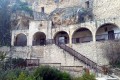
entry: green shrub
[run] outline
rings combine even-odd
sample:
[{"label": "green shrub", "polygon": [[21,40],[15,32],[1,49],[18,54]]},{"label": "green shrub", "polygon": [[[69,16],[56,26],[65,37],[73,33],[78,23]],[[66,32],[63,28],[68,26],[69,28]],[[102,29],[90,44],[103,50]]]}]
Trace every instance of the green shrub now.
[{"label": "green shrub", "polygon": [[0,72],[1,76],[0,74],[0,80],[16,80],[20,72],[20,70],[16,69],[14,70],[8,70],[4,71],[6,70],[1,70]]},{"label": "green shrub", "polygon": [[25,80],[27,76],[24,72],[21,72],[18,78],[16,79],[19,80]]},{"label": "green shrub", "polygon": [[72,80],[96,80],[94,75],[92,74],[90,74],[84,73],[82,76],[74,79]]},{"label": "green shrub", "polygon": [[71,76],[67,73],[65,72],[61,72],[61,77],[62,79],[60,80],[71,80]]},{"label": "green shrub", "polygon": [[17,74],[16,76],[15,72],[9,71],[8,72],[5,78],[7,79],[5,80],[16,80],[17,78]]},{"label": "green shrub", "polygon": [[[33,76],[30,75],[26,77],[25,80],[35,80],[34,76]],[[40,80],[42,80],[41,78]]]},{"label": "green shrub", "polygon": [[1,70],[0,72],[1,76],[0,74],[0,80],[71,80],[71,76],[67,73],[65,72],[61,72],[60,70],[53,68],[52,68],[48,66],[41,66],[43,67],[38,67],[37,69],[29,71],[28,70],[18,69],[7,70],[5,71],[6,70]]},{"label": "green shrub", "polygon": [[21,58],[11,58],[13,59],[9,58],[10,59],[6,60],[5,64],[5,68],[8,69],[12,67],[12,68],[16,68],[25,67],[26,65],[25,60]]},{"label": "green shrub", "polygon": [[[26,76],[27,78],[28,74],[29,76],[28,71],[20,69],[11,69],[13,70],[8,70],[4,71],[6,70],[1,70],[0,72],[1,76],[0,74],[0,80],[18,80],[16,79],[20,80],[21,80],[21,76],[23,77],[23,72]],[[24,80],[25,80],[25,79],[24,78]],[[19,78],[20,78],[20,79],[19,79]]]},{"label": "green shrub", "polygon": [[[28,72],[24,71],[20,73],[18,78],[16,79],[19,80],[35,80],[34,76],[29,73],[28,75]],[[43,79],[38,79],[41,80]]]},{"label": "green shrub", "polygon": [[62,72],[54,68],[52,68],[48,66],[44,66],[37,68],[35,72],[34,71],[34,76],[36,80],[39,80],[43,78],[43,80],[71,80],[71,78],[69,74]]},{"label": "green shrub", "polygon": [[3,70],[0,70],[0,80],[6,80],[6,76],[7,72]]}]

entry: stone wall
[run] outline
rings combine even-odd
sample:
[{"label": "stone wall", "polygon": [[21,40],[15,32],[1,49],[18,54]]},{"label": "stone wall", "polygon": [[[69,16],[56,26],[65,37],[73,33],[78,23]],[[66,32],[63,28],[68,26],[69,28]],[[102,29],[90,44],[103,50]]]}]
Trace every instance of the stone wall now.
[{"label": "stone wall", "polygon": [[55,45],[53,44],[54,45],[42,46],[26,47],[11,47],[11,49],[8,47],[2,47],[1,46],[0,51],[4,51],[7,52],[8,56],[15,57],[13,58],[18,58],[31,59],[29,58],[34,59],[40,59],[40,63],[60,63],[62,67],[63,66],[82,66],[84,65],[68,53],[65,51],[61,49]]},{"label": "stone wall", "polygon": [[[86,7],[86,6],[85,2],[88,1],[88,0],[59,0],[59,3],[55,3],[54,0],[38,0],[40,1],[32,2],[33,3],[32,6],[35,11],[40,12],[41,11],[41,7],[45,7],[44,8],[45,13],[49,14],[57,8],[62,8],[71,7],[78,6],[82,7]],[[93,1],[94,0],[89,0],[90,1],[90,7],[92,7],[93,3],[92,5]],[[28,1],[29,1],[30,0],[28,0]]]},{"label": "stone wall", "polygon": [[[53,44],[53,45],[42,46],[26,47],[12,47],[11,49],[8,47],[2,47],[1,46],[0,51],[4,51],[8,52],[9,57],[12,53],[12,57],[18,57],[26,59],[26,58],[31,59],[29,58],[36,59],[40,59],[40,63],[61,63],[62,66],[84,66],[80,61],[76,59],[67,52]],[[72,44],[72,48],[77,51],[81,54],[85,56],[95,62],[99,64],[100,65],[107,65],[109,64],[109,60],[108,56],[112,54],[113,52],[113,54],[120,53],[120,41],[114,40],[116,41],[106,41],[96,42],[92,42],[76,44]]]},{"label": "stone wall", "polygon": [[83,55],[95,62],[99,64],[100,65],[105,65],[109,64],[109,58],[108,58],[113,52],[113,57],[114,55],[114,54],[119,53],[120,53],[120,43],[119,45],[120,41],[102,41],[100,42],[95,42],[85,43],[77,44],[73,44],[72,47],[74,49]]},{"label": "stone wall", "polygon": [[116,17],[120,16],[119,12],[120,14],[120,4],[119,0],[94,0],[94,4],[93,2],[94,7],[93,10],[94,10],[94,14],[96,19],[103,19]]},{"label": "stone wall", "polygon": [[61,66],[83,66],[83,64],[76,59],[75,58],[65,51],[61,49],[55,45],[49,45],[45,47],[44,61],[46,63],[61,63]]}]

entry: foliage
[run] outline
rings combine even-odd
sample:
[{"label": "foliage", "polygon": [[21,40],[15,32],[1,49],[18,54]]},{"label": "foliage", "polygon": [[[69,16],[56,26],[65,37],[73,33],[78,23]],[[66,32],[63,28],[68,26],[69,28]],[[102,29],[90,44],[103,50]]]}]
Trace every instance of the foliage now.
[{"label": "foliage", "polygon": [[[120,58],[119,60],[120,56],[120,52],[115,52],[117,53],[110,52],[112,53],[106,54],[106,55],[108,59],[110,64],[112,67],[116,67],[120,68]],[[118,51],[119,51],[119,50],[118,49]]]},{"label": "foliage", "polygon": [[25,67],[26,65],[26,63],[24,59],[20,58],[11,58],[13,59],[9,58],[7,61],[6,59],[5,66],[6,69],[12,68],[16,68]]},{"label": "foliage", "polygon": [[114,67],[120,68],[120,61],[117,61],[113,64],[114,63],[110,64]]},{"label": "foliage", "polygon": [[0,0],[0,45],[4,46],[9,45],[10,45],[10,41],[11,43],[10,38],[10,14],[11,16],[10,11],[9,2],[10,4],[9,0]]},{"label": "foliage", "polygon": [[3,61],[5,59],[6,55],[6,53],[4,52],[0,52],[0,61]]},{"label": "foliage", "polygon": [[[34,76],[30,75],[26,77],[25,80],[35,80]],[[43,79],[38,79],[41,80]]]},{"label": "foliage", "polygon": [[24,79],[28,76],[23,72],[21,72],[17,80],[26,80]]},{"label": "foliage", "polygon": [[6,55],[6,53],[4,52],[0,52],[0,68],[1,70],[4,66],[4,62]]},{"label": "foliage", "polygon": [[56,69],[52,68],[48,66],[44,66],[37,68],[35,72],[34,73],[35,79],[38,80],[40,80],[38,79],[42,77],[43,79],[44,80],[71,80],[71,78],[69,74],[62,72]]},{"label": "foliage", "polygon": [[96,80],[94,75],[93,74],[89,74],[85,73],[80,77],[73,79],[76,80]]},{"label": "foliage", "polygon": [[3,75],[0,75],[0,79],[3,80],[16,80],[19,75],[21,71],[20,69],[16,69],[12,70],[8,70],[4,71],[6,70],[1,70],[0,73]]},{"label": "foliage", "polygon": [[16,11],[23,12],[24,11],[25,12],[31,15],[32,15],[32,8],[31,10],[26,2],[22,2],[21,0],[16,0],[16,1],[13,5],[10,1],[12,0],[0,0],[0,45],[3,46],[10,46],[11,42],[11,34],[10,36],[11,32],[10,29],[11,31],[11,18],[12,14],[18,12]]},{"label": "foliage", "polygon": [[53,68],[52,68],[48,66],[42,66],[40,67],[39,67],[34,70],[29,70],[31,71],[27,70],[18,69],[6,70],[7,71],[1,70],[0,72],[1,76],[0,74],[0,80],[95,80],[95,76],[92,74],[85,73],[80,77],[72,79],[70,75],[68,73],[60,71],[60,70]]},{"label": "foliage", "polygon": [[12,70],[8,70],[4,71],[6,70],[1,70],[0,72],[1,76],[0,74],[0,80],[35,80],[31,78],[34,78],[32,77],[31,77],[28,71],[27,70],[17,69],[10,69]]},{"label": "foliage", "polygon": [[7,72],[5,79],[8,80],[16,80],[17,78],[16,70],[15,72],[12,70],[11,70]]},{"label": "foliage", "polygon": [[67,73],[65,72],[61,72],[61,75],[62,79],[60,80],[71,80],[71,76]]},{"label": "foliage", "polygon": [[23,11],[31,15],[32,17],[33,12],[31,8],[29,7],[28,3],[24,2],[20,1],[22,0],[17,0],[15,4],[14,4],[12,8],[12,12],[14,13],[18,11]]}]

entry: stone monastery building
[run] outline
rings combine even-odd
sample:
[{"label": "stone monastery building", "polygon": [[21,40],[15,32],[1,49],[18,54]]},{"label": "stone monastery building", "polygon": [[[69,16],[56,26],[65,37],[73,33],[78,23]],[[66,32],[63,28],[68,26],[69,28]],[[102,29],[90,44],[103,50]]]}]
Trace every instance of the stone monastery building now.
[{"label": "stone monastery building", "polygon": [[20,57],[26,59],[39,59],[39,63],[42,64],[51,64],[55,66],[55,65],[59,64],[62,66],[71,67],[69,66],[76,67],[74,66],[88,67],[94,69],[98,69],[100,65],[101,66],[105,65],[109,65],[110,59],[109,61],[109,56],[113,53],[119,53],[120,51],[120,4],[119,0],[33,0],[27,0],[30,5],[31,5],[34,12],[34,18],[32,19],[20,16],[18,20],[18,24],[13,26],[12,33],[12,39],[11,43],[12,47],[10,48],[6,47],[2,47],[1,50],[5,50],[7,51],[9,56],[16,57]]}]

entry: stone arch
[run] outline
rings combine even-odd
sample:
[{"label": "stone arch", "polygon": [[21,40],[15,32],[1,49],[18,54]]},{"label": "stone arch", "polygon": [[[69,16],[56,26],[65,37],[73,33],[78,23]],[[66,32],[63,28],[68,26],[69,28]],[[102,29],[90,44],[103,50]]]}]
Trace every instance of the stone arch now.
[{"label": "stone arch", "polygon": [[120,39],[120,34],[119,36],[120,31],[119,27],[115,24],[111,23],[106,23],[102,25],[98,28],[97,27],[96,34],[96,41],[100,41],[109,40]]},{"label": "stone arch", "polygon": [[46,34],[42,32],[36,32],[33,36],[33,40],[32,45],[35,46],[39,46],[37,45],[43,46],[41,45],[46,45]]},{"label": "stone arch", "polygon": [[27,46],[27,36],[25,34],[21,33],[19,34],[15,37],[14,47],[15,46]]},{"label": "stone arch", "polygon": [[80,43],[89,42],[93,40],[92,35],[92,33],[88,28],[82,27],[77,29],[73,32],[72,37],[72,43]]},{"label": "stone arch", "polygon": [[65,31],[60,31],[56,33],[55,32],[54,39],[55,43],[58,44],[68,44],[69,42],[69,34]]}]

